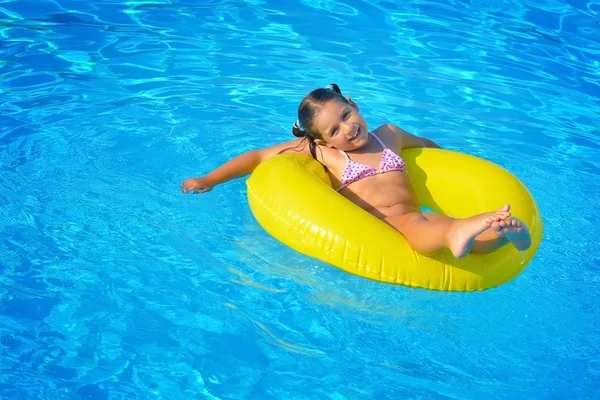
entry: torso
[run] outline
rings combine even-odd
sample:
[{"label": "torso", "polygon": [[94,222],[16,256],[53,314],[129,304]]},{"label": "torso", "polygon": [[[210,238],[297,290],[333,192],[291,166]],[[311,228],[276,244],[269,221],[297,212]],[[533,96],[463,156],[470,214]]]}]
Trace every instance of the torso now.
[{"label": "torso", "polygon": [[369,138],[374,138],[380,144],[382,151],[379,164],[377,168],[375,168],[370,165],[357,162],[351,159],[346,152],[338,149],[338,150],[346,159],[346,165],[340,179],[342,185],[335,191],[340,191],[351,184],[365,178],[379,174],[395,171],[404,172],[406,171],[406,166],[404,160],[397,154],[385,145],[382,141],[376,134],[369,132]]},{"label": "torso", "polygon": [[[418,200],[407,173],[402,171],[389,171],[362,178],[341,189],[339,193],[367,211],[380,218],[400,215],[419,210]],[[343,154],[335,149],[321,146],[322,156],[320,161],[328,167],[328,171],[335,189],[342,187],[341,177],[347,165],[347,161]],[[371,136],[367,144],[358,150],[346,153],[354,162],[370,166],[376,170],[380,167],[383,151],[382,147],[375,138]],[[387,127],[383,126],[372,132],[379,137],[386,147],[396,150],[401,148],[400,138]]]}]

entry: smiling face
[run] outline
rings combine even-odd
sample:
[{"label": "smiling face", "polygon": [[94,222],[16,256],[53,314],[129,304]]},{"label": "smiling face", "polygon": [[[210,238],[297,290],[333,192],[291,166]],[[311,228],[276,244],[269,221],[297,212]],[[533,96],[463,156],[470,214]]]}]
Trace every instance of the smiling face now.
[{"label": "smiling face", "polygon": [[355,105],[338,100],[331,100],[324,104],[319,112],[313,120],[312,127],[323,138],[315,140],[319,144],[345,151],[355,150],[363,146],[367,143],[369,137],[367,124]]}]

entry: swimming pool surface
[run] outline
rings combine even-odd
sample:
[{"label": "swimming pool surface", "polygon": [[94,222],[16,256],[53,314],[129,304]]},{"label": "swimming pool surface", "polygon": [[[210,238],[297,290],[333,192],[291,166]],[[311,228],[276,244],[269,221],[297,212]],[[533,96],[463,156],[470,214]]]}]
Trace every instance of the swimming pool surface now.
[{"label": "swimming pool surface", "polygon": [[[0,399],[593,399],[600,389],[600,88],[600,3],[593,1],[510,0],[350,1],[306,0],[283,5],[279,0],[243,1],[2,0],[0,12]],[[180,180],[205,173],[240,152],[290,139],[298,103],[310,90],[336,81],[360,106],[371,128],[389,121],[449,148],[480,156],[504,166],[526,184],[538,203],[545,223],[545,237],[534,260],[520,276],[499,288],[477,293],[443,293],[376,283],[341,271],[290,250],[273,239],[257,224],[248,208],[243,178],[223,185],[204,195],[184,196],[179,191]]]}]

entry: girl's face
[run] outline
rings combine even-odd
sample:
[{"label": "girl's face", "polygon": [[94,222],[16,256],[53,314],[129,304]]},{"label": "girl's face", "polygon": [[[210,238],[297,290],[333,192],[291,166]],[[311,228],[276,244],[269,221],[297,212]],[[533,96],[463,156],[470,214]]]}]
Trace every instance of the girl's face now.
[{"label": "girl's face", "polygon": [[345,151],[355,150],[365,145],[368,140],[368,128],[366,122],[358,111],[358,108],[353,101],[349,104],[338,100],[333,100],[324,104],[313,122],[312,127],[322,136],[322,140],[316,139],[315,141],[319,144]]}]

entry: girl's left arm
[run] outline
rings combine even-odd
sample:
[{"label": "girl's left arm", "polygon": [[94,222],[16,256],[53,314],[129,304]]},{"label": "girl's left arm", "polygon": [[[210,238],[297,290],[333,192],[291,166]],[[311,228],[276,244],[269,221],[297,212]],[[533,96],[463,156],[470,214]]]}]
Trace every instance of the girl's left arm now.
[{"label": "girl's left arm", "polygon": [[399,148],[403,149],[408,148],[440,148],[442,147],[431,140],[426,138],[417,136],[405,131],[401,128],[395,125],[391,124],[387,124],[388,129],[395,133],[395,135],[399,143]]}]

